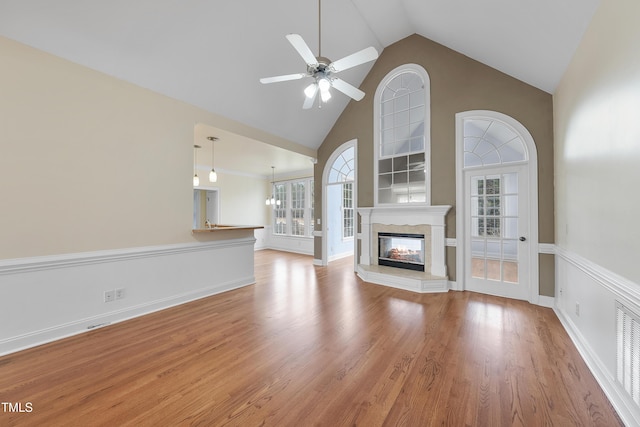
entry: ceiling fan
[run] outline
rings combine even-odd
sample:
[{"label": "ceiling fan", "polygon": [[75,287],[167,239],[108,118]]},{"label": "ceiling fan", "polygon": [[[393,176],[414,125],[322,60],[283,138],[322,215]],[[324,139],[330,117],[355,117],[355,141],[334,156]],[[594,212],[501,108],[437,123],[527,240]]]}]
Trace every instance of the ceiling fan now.
[{"label": "ceiling fan", "polygon": [[327,102],[331,97],[330,88],[334,88],[357,101],[361,100],[366,94],[361,90],[335,76],[337,73],[371,61],[377,59],[378,53],[374,47],[369,47],[333,62],[327,58],[321,56],[321,0],[318,0],[319,32],[319,43],[318,56],[316,57],[301,36],[297,34],[288,34],[286,38],[306,63],[308,72],[270,77],[259,79],[264,84],[294,80],[310,77],[315,80],[303,90],[306,96],[302,109],[310,109],[314,104],[319,91],[322,102]]}]

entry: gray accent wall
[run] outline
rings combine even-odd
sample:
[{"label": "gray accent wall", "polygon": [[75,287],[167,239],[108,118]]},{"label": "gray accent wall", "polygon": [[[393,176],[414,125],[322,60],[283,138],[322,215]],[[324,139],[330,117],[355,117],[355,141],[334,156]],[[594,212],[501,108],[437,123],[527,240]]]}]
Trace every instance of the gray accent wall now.
[{"label": "gray accent wall", "polygon": [[[414,63],[422,66],[429,75],[431,83],[431,204],[436,205],[453,205],[446,219],[446,237],[456,238],[455,127],[455,115],[460,112],[472,110],[490,110],[509,115],[524,125],[534,138],[538,153],[539,239],[540,243],[554,243],[553,134],[553,104],[551,95],[448,48],[418,35],[412,35],[386,48],[381,54],[360,87],[367,95],[359,102],[351,101],[328,134],[318,150],[318,161],[315,167],[315,209],[318,217],[322,210],[322,172],[331,153],[343,143],[352,139],[358,139],[358,207],[373,206],[374,196],[374,133],[373,104],[375,92],[379,83],[390,71],[403,64]],[[539,295],[554,296],[553,263],[542,262]],[[447,264],[450,280],[455,280],[455,248],[447,248]],[[320,259],[322,254],[322,237],[315,237],[315,258]],[[316,223],[316,230],[322,227]]]}]

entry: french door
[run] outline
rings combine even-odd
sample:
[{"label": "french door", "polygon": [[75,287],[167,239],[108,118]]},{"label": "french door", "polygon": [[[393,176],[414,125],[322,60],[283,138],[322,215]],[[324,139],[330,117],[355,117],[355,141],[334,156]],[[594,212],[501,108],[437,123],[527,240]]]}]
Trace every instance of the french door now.
[{"label": "french door", "polygon": [[468,169],[464,171],[465,194],[464,213],[465,229],[465,288],[469,290],[505,297],[527,300],[530,294],[529,271],[529,256],[530,250],[529,232],[530,228],[529,215],[528,175],[526,166],[501,166],[493,168]]}]

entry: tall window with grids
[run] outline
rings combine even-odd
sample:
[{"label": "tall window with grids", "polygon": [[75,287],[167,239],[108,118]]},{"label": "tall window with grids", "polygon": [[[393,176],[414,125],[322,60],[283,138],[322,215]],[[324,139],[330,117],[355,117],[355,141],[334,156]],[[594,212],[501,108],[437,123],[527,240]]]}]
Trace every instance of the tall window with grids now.
[{"label": "tall window with grids", "polygon": [[274,190],[275,198],[281,203],[275,206],[273,213],[274,222],[273,229],[273,233],[282,235],[287,234],[287,193],[285,184],[274,184]]},{"label": "tall window with grids", "polygon": [[381,205],[390,204],[421,203],[430,204],[429,180],[430,170],[430,149],[429,94],[429,78],[425,70],[416,65],[409,64],[392,71],[381,83],[376,93],[376,120],[378,148],[376,152],[376,203]]},{"label": "tall window with grids", "polygon": [[313,185],[313,179],[307,178],[278,182],[273,185],[273,193],[277,202],[273,207],[273,234],[281,236],[312,237],[313,233],[314,212],[313,207],[314,200]]},{"label": "tall window with grids", "polygon": [[304,236],[306,231],[305,226],[305,181],[297,181],[291,183],[291,206],[290,210],[291,216],[291,234],[295,236]]},{"label": "tall window with grids", "polygon": [[309,224],[309,228],[308,232],[309,236],[313,236],[315,218],[315,214],[314,209],[315,209],[314,190],[314,180],[309,180],[309,190],[310,194],[309,205],[309,220],[310,218]]},{"label": "tall window with grids", "polygon": [[343,239],[352,238],[354,237],[354,217],[353,194],[353,182],[343,183],[342,194],[343,194],[342,205],[342,218],[343,228],[342,226],[343,234]]}]

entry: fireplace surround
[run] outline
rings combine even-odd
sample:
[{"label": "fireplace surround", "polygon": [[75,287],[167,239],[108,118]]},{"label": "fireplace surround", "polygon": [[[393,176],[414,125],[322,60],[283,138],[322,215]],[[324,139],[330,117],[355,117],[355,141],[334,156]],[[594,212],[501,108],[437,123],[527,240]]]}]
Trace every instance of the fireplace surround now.
[{"label": "fireplace surround", "polygon": [[[451,206],[423,206],[395,205],[393,206],[359,208],[358,213],[360,217],[360,231],[358,235],[360,250],[357,265],[357,273],[364,281],[423,293],[428,292],[445,292],[449,289],[445,256],[445,217]],[[379,241],[377,236],[381,233],[410,234],[424,236],[424,271],[417,271],[391,267],[379,262]]]}]

